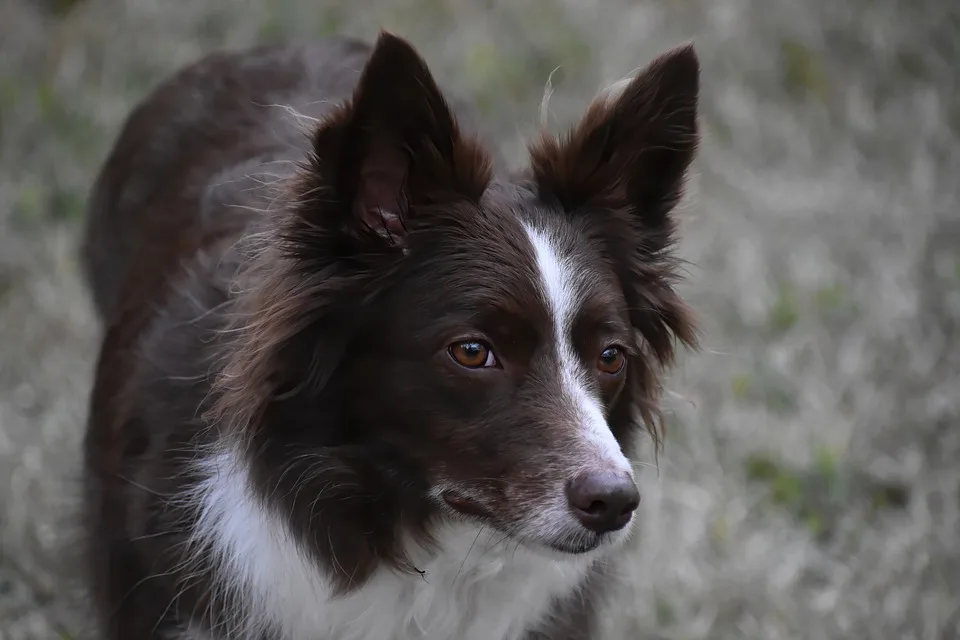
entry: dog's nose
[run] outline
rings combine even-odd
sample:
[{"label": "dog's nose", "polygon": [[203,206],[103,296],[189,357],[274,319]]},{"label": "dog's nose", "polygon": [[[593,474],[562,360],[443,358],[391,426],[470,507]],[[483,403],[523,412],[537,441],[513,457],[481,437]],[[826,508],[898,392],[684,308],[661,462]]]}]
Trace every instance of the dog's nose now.
[{"label": "dog's nose", "polygon": [[595,471],[582,473],[569,482],[566,490],[568,501],[573,512],[582,525],[595,533],[602,534],[618,530],[627,525],[639,504],[640,496],[635,483],[628,474],[609,471]]}]

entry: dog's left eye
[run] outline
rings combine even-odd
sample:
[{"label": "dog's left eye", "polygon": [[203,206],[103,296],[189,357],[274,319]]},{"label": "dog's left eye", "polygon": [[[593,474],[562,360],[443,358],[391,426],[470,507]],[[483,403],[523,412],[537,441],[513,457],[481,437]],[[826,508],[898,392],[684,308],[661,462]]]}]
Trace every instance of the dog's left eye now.
[{"label": "dog's left eye", "polygon": [[450,346],[448,350],[452,358],[460,365],[466,368],[474,369],[485,368],[496,366],[497,360],[491,347],[480,341],[465,341]]},{"label": "dog's left eye", "polygon": [[618,348],[612,346],[607,348],[603,351],[598,359],[597,367],[602,372],[609,375],[614,375],[618,374],[623,370],[625,363],[625,358],[622,351]]}]

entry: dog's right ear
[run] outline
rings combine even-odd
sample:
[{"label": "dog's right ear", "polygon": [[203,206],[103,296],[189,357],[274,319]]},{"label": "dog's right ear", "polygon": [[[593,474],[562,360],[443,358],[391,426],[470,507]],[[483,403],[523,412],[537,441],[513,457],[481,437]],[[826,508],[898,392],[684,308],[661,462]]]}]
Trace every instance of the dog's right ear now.
[{"label": "dog's right ear", "polygon": [[462,200],[477,201],[489,182],[492,164],[487,153],[478,141],[462,134],[449,107],[426,64],[410,44],[396,36],[381,32],[351,100],[329,116],[314,134],[312,162],[298,186],[300,229],[340,230],[344,237],[364,242],[363,250],[389,250],[403,247],[409,222],[416,216],[418,207]]}]

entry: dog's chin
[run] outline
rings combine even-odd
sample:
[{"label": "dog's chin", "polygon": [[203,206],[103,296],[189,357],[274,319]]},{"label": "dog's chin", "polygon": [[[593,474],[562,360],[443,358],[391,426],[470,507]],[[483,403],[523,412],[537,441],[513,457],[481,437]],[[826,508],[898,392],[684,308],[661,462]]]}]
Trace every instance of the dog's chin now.
[{"label": "dog's chin", "polygon": [[565,555],[576,556],[588,554],[610,544],[608,539],[605,542],[606,536],[600,536],[592,533],[589,537],[582,536],[556,540],[547,540],[540,542],[540,546],[545,546],[552,553],[557,553]]},{"label": "dog's chin", "polygon": [[561,537],[513,536],[527,547],[559,560],[575,560],[579,558],[589,558],[620,546],[629,535],[629,530],[618,531],[606,534],[598,534],[581,529]]}]

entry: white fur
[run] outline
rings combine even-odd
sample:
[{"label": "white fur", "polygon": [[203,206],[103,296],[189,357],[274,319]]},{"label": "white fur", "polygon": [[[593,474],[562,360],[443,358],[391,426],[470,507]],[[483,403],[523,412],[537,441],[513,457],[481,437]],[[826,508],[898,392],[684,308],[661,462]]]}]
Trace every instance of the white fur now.
[{"label": "white fur", "polygon": [[202,506],[194,543],[203,543],[213,549],[222,573],[242,596],[239,603],[248,616],[231,624],[230,638],[250,640],[270,621],[282,630],[285,640],[518,640],[524,632],[545,616],[555,598],[569,594],[581,581],[597,555],[567,556],[562,561],[504,539],[499,533],[465,524],[450,524],[439,532],[439,551],[434,554],[418,548],[411,550],[411,559],[424,576],[381,569],[360,588],[341,598],[333,598],[330,582],[319,567],[300,549],[281,517],[254,498],[245,466],[234,452],[224,451],[199,462],[206,479],[195,496]]},{"label": "white fur", "polygon": [[594,463],[612,470],[632,474],[632,467],[613,434],[604,416],[600,399],[591,393],[584,380],[587,374],[575,351],[570,339],[573,322],[581,302],[579,292],[585,288],[572,256],[564,255],[548,230],[525,225],[525,229],[534,248],[541,279],[540,288],[549,306],[554,328],[554,336],[563,390],[570,407],[578,417],[584,455],[594,457]]}]

